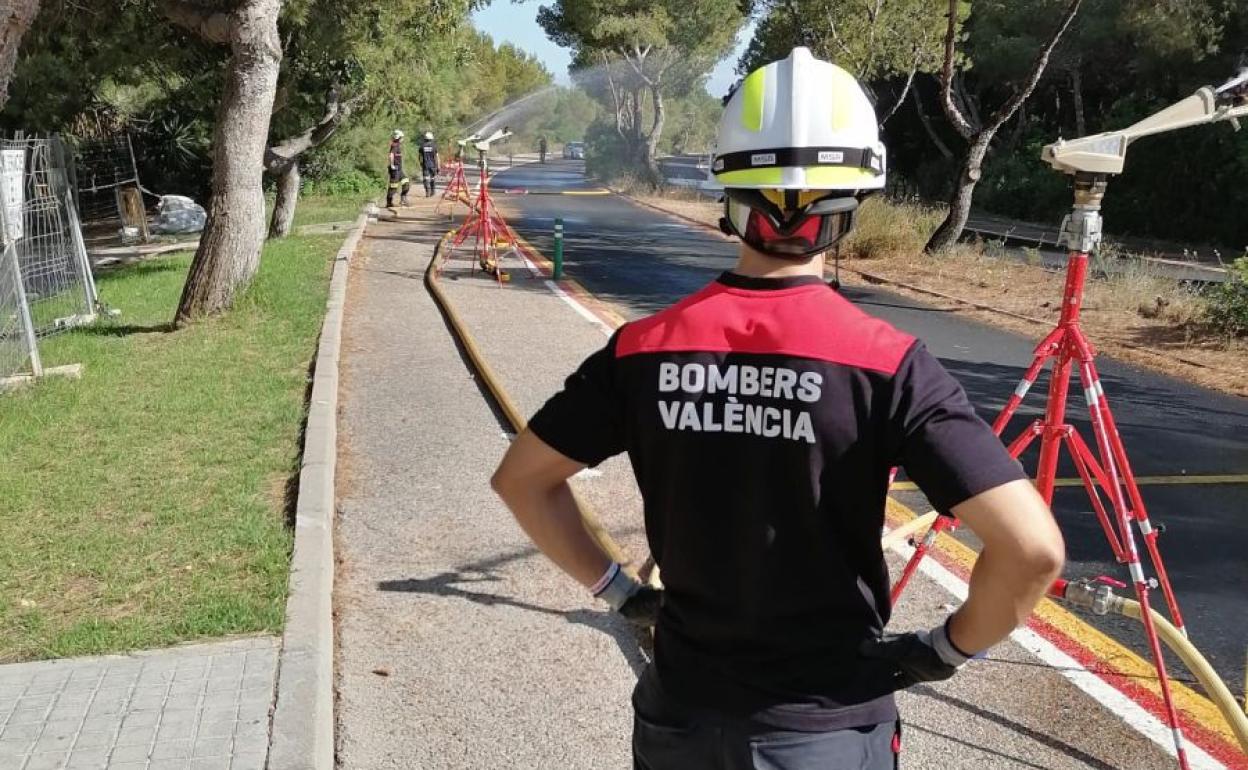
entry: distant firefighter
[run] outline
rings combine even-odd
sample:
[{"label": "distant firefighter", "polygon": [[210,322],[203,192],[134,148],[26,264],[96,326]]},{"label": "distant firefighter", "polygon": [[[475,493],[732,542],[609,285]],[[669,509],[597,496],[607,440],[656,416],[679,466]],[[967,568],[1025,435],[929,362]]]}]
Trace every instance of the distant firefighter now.
[{"label": "distant firefighter", "polygon": [[387,190],[386,203],[387,208],[393,208],[393,198],[396,191],[400,191],[400,205],[408,206],[408,194],[410,187],[410,182],[403,169],[402,146],[404,132],[396,128],[392,133],[388,156],[388,169],[389,181]]},{"label": "distant firefighter", "polygon": [[435,179],[440,165],[440,161],[432,131],[426,131],[419,146],[421,171],[426,197],[432,197],[435,192]]}]

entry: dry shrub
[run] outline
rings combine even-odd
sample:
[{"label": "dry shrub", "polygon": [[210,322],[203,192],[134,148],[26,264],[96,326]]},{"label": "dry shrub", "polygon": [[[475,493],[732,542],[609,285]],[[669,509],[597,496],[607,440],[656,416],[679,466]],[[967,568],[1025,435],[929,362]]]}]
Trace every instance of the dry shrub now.
[{"label": "dry shrub", "polygon": [[841,253],[843,257],[866,259],[896,256],[909,256],[921,253],[927,241],[944,217],[940,209],[913,203],[892,202],[882,198],[872,198],[865,202],[860,209],[856,229],[842,244]]},{"label": "dry shrub", "polygon": [[1103,276],[1087,283],[1085,305],[1099,310],[1125,312],[1150,320],[1159,320],[1174,327],[1194,332],[1206,319],[1208,301],[1200,292],[1173,279],[1157,275],[1148,264],[1132,257],[1115,244],[1106,241],[1094,257],[1092,268]]}]

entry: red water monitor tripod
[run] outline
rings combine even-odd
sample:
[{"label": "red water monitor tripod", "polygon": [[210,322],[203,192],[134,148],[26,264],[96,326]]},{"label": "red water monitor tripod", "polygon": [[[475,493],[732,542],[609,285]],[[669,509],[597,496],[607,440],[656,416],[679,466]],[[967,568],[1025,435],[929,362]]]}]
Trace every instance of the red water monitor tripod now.
[{"label": "red water monitor tripod", "polygon": [[462,159],[458,155],[447,167],[449,181],[438,203],[435,207],[435,213],[440,213],[444,205],[448,207],[447,212],[448,216],[452,215],[455,204],[461,203],[471,209],[474,204],[464,172]]},{"label": "red water monitor tripod", "polygon": [[475,200],[461,225],[457,229],[448,249],[448,258],[454,254],[455,249],[462,245],[470,235],[474,237],[473,259],[473,272],[478,266],[487,273],[494,276],[499,283],[509,280],[509,276],[500,264],[501,257],[508,253],[518,253],[515,239],[510,229],[498,213],[489,192],[489,178],[487,156],[488,142],[484,141],[477,145],[479,156],[479,183]]},{"label": "red water monitor tripod", "polygon": [[[993,425],[1000,436],[1045,365],[1053,361],[1046,411],[1007,446],[1012,456],[1018,458],[1038,437],[1041,443],[1035,484],[1046,501],[1052,503],[1060,448],[1066,447],[1116,560],[1127,566],[1140,606],[1140,616],[1158,678],[1167,726],[1171,729],[1179,767],[1189,768],[1182,731],[1150,606],[1150,590],[1160,586],[1175,627],[1186,636],[1180,611],[1157,545],[1158,531],[1151,524],[1095,364],[1095,351],[1081,328],[1080,315],[1090,253],[1096,249],[1101,237],[1100,207],[1110,175],[1122,173],[1129,143],[1145,136],[1213,122],[1248,117],[1248,67],[1218,88],[1207,87],[1125,129],[1052,144],[1044,147],[1041,158],[1057,170],[1074,177],[1074,207],[1062,226],[1062,240],[1070,249],[1061,311],[1057,327],[1035,348],[1034,359]],[[1109,586],[1093,587],[1088,580],[1075,583],[1057,580],[1048,593],[1103,613]],[[1092,427],[1095,449],[1065,419],[1072,369],[1078,372]],[[956,528],[956,519],[940,516],[918,545],[892,592],[894,603],[941,531]],[[1131,525],[1141,532],[1157,579],[1146,578]]]},{"label": "red water monitor tripod", "polygon": [[[1041,443],[1035,485],[1047,503],[1052,502],[1060,450],[1067,449],[1116,560],[1127,566],[1142,610],[1141,617],[1161,690],[1168,726],[1172,729],[1181,768],[1187,766],[1180,725],[1159,640],[1149,611],[1151,589],[1160,585],[1174,625],[1186,634],[1179,608],[1157,544],[1158,530],[1152,526],[1095,365],[1095,351],[1081,328],[1080,315],[1089,257],[1100,237],[1100,205],[1106,185],[1106,174],[1076,174],[1075,205],[1062,233],[1072,248],[1068,259],[1061,314],[1056,328],[1037,345],[1032,362],[993,424],[993,431],[1001,435],[1046,364],[1052,362],[1046,411],[1008,444],[1008,452],[1017,460],[1037,438]],[[941,515],[918,545],[892,590],[895,602],[941,531],[953,530],[957,520]],[[1094,450],[1066,418],[1072,371],[1077,371],[1092,426]],[[1146,578],[1131,525],[1138,527],[1157,575],[1156,581]],[[1064,598],[1066,581],[1058,580],[1049,592]]]}]

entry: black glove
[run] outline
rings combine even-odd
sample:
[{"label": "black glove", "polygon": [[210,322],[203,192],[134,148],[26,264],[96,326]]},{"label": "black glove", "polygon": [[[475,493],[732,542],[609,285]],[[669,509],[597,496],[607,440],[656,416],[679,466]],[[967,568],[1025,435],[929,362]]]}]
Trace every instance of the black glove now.
[{"label": "black glove", "polygon": [[663,590],[643,584],[619,607],[618,612],[636,626],[643,629],[652,627],[656,624],[658,613],[662,603]]},{"label": "black glove", "polygon": [[[959,651],[948,640],[946,627],[942,625],[931,631],[924,631],[901,634],[885,634],[881,638],[865,640],[858,650],[864,657],[889,661],[896,666],[895,677],[896,689],[904,689],[921,682],[941,681],[951,678],[969,658]],[[944,649],[944,656],[937,650]]]}]

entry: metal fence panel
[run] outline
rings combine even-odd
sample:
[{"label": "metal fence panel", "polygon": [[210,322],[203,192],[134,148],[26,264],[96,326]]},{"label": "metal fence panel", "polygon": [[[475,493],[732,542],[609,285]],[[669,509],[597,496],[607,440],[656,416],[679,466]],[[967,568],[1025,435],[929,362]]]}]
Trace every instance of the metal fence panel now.
[{"label": "metal fence panel", "polygon": [[57,137],[27,139],[21,136],[13,139],[0,139],[0,383],[16,374],[41,374],[37,339],[94,320],[98,299],[81,232],[63,145]]},{"label": "metal fence panel", "polygon": [[38,336],[46,336],[95,319],[95,291],[66,170],[66,156],[59,138],[13,139],[0,141],[0,151],[22,151],[25,161],[20,226],[16,243],[18,261],[34,327]]},{"label": "metal fence panel", "polygon": [[13,375],[27,371],[36,376],[41,373],[41,365],[35,336],[24,294],[17,259],[17,251],[15,243],[0,236],[0,383]]}]

